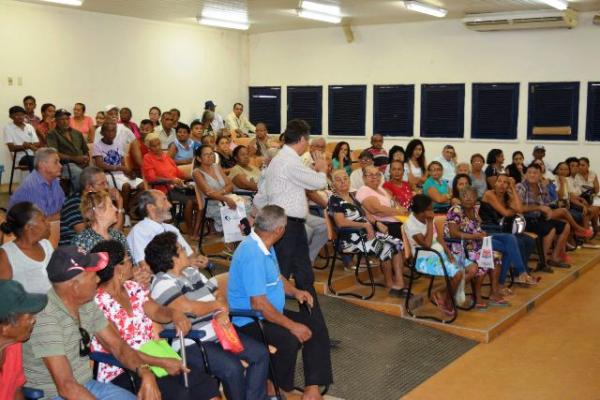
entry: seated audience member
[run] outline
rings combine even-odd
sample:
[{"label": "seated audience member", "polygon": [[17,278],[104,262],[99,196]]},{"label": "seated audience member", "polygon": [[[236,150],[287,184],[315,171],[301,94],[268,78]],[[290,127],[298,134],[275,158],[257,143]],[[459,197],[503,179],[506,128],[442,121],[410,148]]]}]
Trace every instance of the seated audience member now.
[{"label": "seated audience member", "polygon": [[36,100],[33,96],[28,95],[23,98],[23,107],[25,110],[25,123],[32,125],[35,129],[40,122],[41,122],[41,118],[35,115],[35,109],[37,105]]},{"label": "seated audience member", "polygon": [[265,157],[268,151],[271,147],[270,143],[271,139],[268,133],[266,124],[262,122],[256,123],[256,130],[255,137],[250,142],[248,147],[248,151],[251,157],[258,156]]},{"label": "seated audience member", "polygon": [[141,267],[148,272],[148,267],[144,260],[144,250],[148,243],[157,235],[163,232],[173,232],[178,236],[178,241],[192,262],[192,266],[196,268],[205,268],[208,263],[208,259],[204,256],[200,254],[195,254],[191,247],[177,228],[164,222],[171,219],[171,204],[163,192],[156,190],[147,190],[140,195],[137,207],[137,214],[143,219],[132,228],[127,237],[128,244],[134,264],[138,266],[134,271],[137,271]]},{"label": "seated audience member", "polygon": [[237,137],[249,137],[248,133],[252,133],[256,130],[255,126],[251,123],[243,113],[243,105],[240,103],[235,103],[233,107],[233,111],[228,115],[225,121],[225,128],[232,132]]},{"label": "seated audience member", "polygon": [[127,213],[129,209],[129,203],[131,199],[131,191],[143,189],[143,180],[135,176],[131,168],[125,161],[125,155],[122,150],[115,141],[117,130],[117,124],[112,121],[106,121],[102,127],[100,133],[102,138],[93,144],[93,155],[96,166],[107,173],[107,179],[110,187],[114,187],[122,193],[123,203],[123,207],[125,211],[125,226],[130,226],[130,219]]},{"label": "seated audience member", "polygon": [[39,147],[39,140],[32,125],[25,122],[25,109],[19,106],[14,106],[9,108],[9,116],[12,121],[7,124],[4,128],[4,140],[7,145],[10,152],[15,152],[16,164],[20,166],[26,166],[30,172],[34,170],[34,153]]},{"label": "seated audience member", "polygon": [[[461,162],[459,163],[458,163],[455,170],[455,174],[464,174],[469,175],[470,173],[470,164],[466,162]],[[451,185],[451,182],[453,181],[449,181],[449,185]]]},{"label": "seated audience member", "polygon": [[383,184],[383,188],[390,192],[394,201],[402,207],[408,210],[412,201],[413,193],[409,184],[409,183],[403,180],[404,174],[404,163],[399,160],[392,160],[389,165],[390,169],[390,180]]},{"label": "seated audience member", "polygon": [[493,188],[497,177],[499,174],[505,172],[503,167],[504,159],[504,155],[502,150],[498,149],[491,149],[487,155],[486,162],[488,165],[485,170],[485,174],[488,188]]},{"label": "seated audience member", "polygon": [[345,140],[337,143],[333,151],[332,156],[332,166],[333,170],[344,169],[347,175],[350,176],[352,172],[352,167],[351,152],[349,144]]},{"label": "seated audience member", "polygon": [[589,169],[590,163],[589,159],[585,157],[581,157],[579,160],[579,167],[578,172],[575,178],[576,183],[578,186],[583,188],[584,186],[591,187],[593,190],[594,195],[598,195],[600,191],[600,184],[598,179],[597,174]]},{"label": "seated audience member", "polygon": [[403,263],[400,240],[385,234],[381,234],[380,231],[387,231],[387,227],[372,216],[365,213],[359,203],[349,191],[349,178],[343,170],[335,170],[332,174],[332,179],[334,192],[329,199],[327,208],[337,227],[342,228],[357,228],[364,229],[364,234],[342,234],[340,239],[343,253],[351,253],[366,252],[380,259],[383,263],[385,283],[390,295],[400,297],[406,297],[407,291],[404,287],[402,271]]},{"label": "seated audience member", "polygon": [[526,220],[526,231],[534,233],[543,238],[544,250],[545,254],[550,254],[553,241],[556,235],[557,239],[551,254],[547,260],[547,265],[556,267],[567,268],[571,266],[563,261],[565,255],[566,245],[570,232],[570,228],[569,224],[552,218],[552,209],[547,205],[549,204],[548,193],[540,183],[541,170],[537,164],[532,164],[527,167],[526,171],[525,180],[516,185],[516,191],[519,196],[522,203],[524,215]]},{"label": "seated audience member", "polygon": [[459,194],[461,189],[467,186],[471,186],[471,178],[466,174],[456,174],[452,182],[452,193],[451,204],[452,206],[456,205],[460,205],[460,198]]},{"label": "seated audience member", "polygon": [[111,198],[107,191],[101,191],[97,192],[87,192],[82,194],[81,205],[81,213],[87,226],[84,230],[77,234],[73,237],[72,244],[88,252],[98,243],[104,240],[116,240],[123,244],[129,255],[129,251],[126,237],[122,232],[112,228],[119,218],[117,217],[119,210],[115,207]]},{"label": "seated audience member", "polygon": [[360,189],[364,185],[364,181],[363,177],[364,173],[364,169],[369,166],[373,166],[374,164],[373,155],[369,152],[367,150],[363,150],[360,154],[358,160],[360,168],[353,170],[350,176],[351,187],[351,191],[356,191]]},{"label": "seated audience member", "polygon": [[372,146],[366,149],[368,151],[373,155],[374,159],[374,165],[379,168],[382,173],[385,172],[386,168],[389,163],[388,152],[383,148],[384,142],[384,138],[382,134],[373,134],[370,141],[371,145]]},{"label": "seated audience member", "polygon": [[308,167],[312,167],[317,159],[325,159],[326,143],[325,139],[318,137],[312,139],[308,149],[305,153],[301,155],[301,159],[304,165]]},{"label": "seated audience member", "polygon": [[[201,368],[194,368],[189,376],[190,391],[185,389],[179,374],[186,371],[180,360],[147,355],[140,350],[147,343],[154,339],[153,322],[164,324],[172,322],[177,330],[186,335],[192,325],[183,312],[160,305],[150,298],[147,290],[138,283],[132,280],[133,270],[131,259],[126,255],[126,251],[119,241],[110,240],[101,242],[94,246],[92,253],[108,253],[108,265],[97,273],[99,280],[99,285],[94,301],[108,320],[114,324],[120,337],[136,352],[143,362],[153,366],[162,368],[170,374],[156,380],[163,400],[219,399],[218,383]],[[98,382],[108,382],[128,390],[132,389],[128,374],[121,368],[99,362],[97,376]],[[92,351],[107,352],[95,336],[91,344]],[[135,383],[139,385],[139,379],[134,379]]]},{"label": "seated audience member", "polygon": [[[254,231],[238,247],[233,255],[227,288],[229,305],[232,309],[252,309],[261,312],[266,341],[277,348],[277,352],[272,355],[274,374],[277,382],[284,391],[293,391],[297,354],[301,347],[305,380],[305,385],[303,398],[321,400],[319,385],[329,385],[332,381],[331,365],[328,357],[330,344],[326,329],[317,329],[314,318],[304,319],[299,312],[284,310],[285,296],[291,296],[306,307],[312,308],[315,301],[309,292],[297,288],[282,276],[273,246],[284,234],[286,227],[286,214],[280,206],[269,205],[261,209],[257,215],[254,225]],[[258,325],[248,318],[235,317],[233,321],[242,333],[261,341],[261,335]]]},{"label": "seated audience member", "polygon": [[214,123],[215,117],[215,113],[209,110],[205,110],[202,115],[201,119],[201,123],[203,127],[202,135],[209,135],[215,137],[223,131],[224,127],[220,129],[215,129]]},{"label": "seated audience member", "polygon": [[433,221],[434,217],[431,198],[422,194],[416,194],[413,199],[410,216],[406,224],[406,231],[412,254],[415,255],[417,247],[428,248],[438,251],[442,258],[443,264],[437,255],[428,251],[420,251],[415,261],[415,269],[422,273],[438,276],[445,276],[444,269],[451,280],[452,293],[448,293],[445,284],[433,291],[431,299],[444,314],[453,316],[455,311],[451,306],[451,298],[462,280],[463,268],[465,275],[465,281],[470,281],[474,276],[477,270],[477,264],[466,259],[456,259],[446,244],[443,238],[443,233],[438,234]]},{"label": "seated audience member", "polygon": [[0,297],[3,301],[0,305],[0,398],[8,400],[20,400],[25,399],[21,388],[27,383],[23,368],[22,343],[27,341],[36,322],[35,315],[45,308],[48,300],[46,294],[33,294],[26,292],[21,284],[17,281],[0,279]]},{"label": "seated audience member", "polygon": [[425,157],[425,149],[422,141],[418,139],[413,139],[407,144],[405,155],[405,173],[404,180],[410,183],[413,190],[422,186],[427,178],[427,173]]},{"label": "seated audience member", "polygon": [[54,117],[55,113],[55,105],[48,103],[46,103],[41,106],[42,119],[40,123],[35,127],[36,133],[39,140],[40,146],[44,147],[48,144],[46,140],[49,131],[53,130],[56,126]]},{"label": "seated audience member", "polygon": [[51,288],[47,277],[46,268],[54,248],[48,239],[50,234],[50,227],[43,214],[36,206],[29,202],[17,203],[9,210],[5,221],[0,226],[3,233],[15,235],[16,239],[0,246],[0,279],[13,279],[21,283],[28,292],[35,293],[45,293]]},{"label": "seated audience member", "polygon": [[150,119],[152,123],[155,128],[160,124],[160,120],[162,113],[160,108],[156,106],[152,106],[149,110],[148,115],[148,119]]},{"label": "seated audience member", "polygon": [[69,125],[71,128],[81,133],[87,143],[93,143],[95,130],[94,123],[93,119],[89,116],[85,115],[86,108],[85,104],[81,103],[75,103],[73,110],[73,116],[70,118]]},{"label": "seated audience member", "polygon": [[79,177],[83,168],[89,165],[90,160],[87,142],[82,133],[70,127],[70,113],[64,109],[58,109],[55,114],[56,128],[48,133],[47,138],[47,146],[53,148],[58,151],[61,161],[66,164],[62,170],[62,179],[70,179],[71,186],[75,191],[79,190]]},{"label": "seated audience member", "polygon": [[450,200],[452,199],[452,195],[449,191],[448,184],[442,180],[443,172],[443,167],[438,161],[432,161],[428,167],[428,177],[423,185],[423,194],[424,194],[432,198],[433,202],[433,208],[435,213],[446,213],[450,206]]},{"label": "seated audience member", "polygon": [[106,120],[101,126],[97,127],[95,134],[94,143],[100,141],[102,137],[100,132],[102,127],[106,122],[111,121],[118,125],[117,126],[116,136],[114,140],[116,144],[120,149],[121,154],[127,154],[129,151],[131,143],[135,141],[136,137],[130,129],[123,124],[118,124],[119,116],[119,110],[118,106],[114,105],[108,105],[105,107],[106,111]]},{"label": "seated audience member", "polygon": [[457,163],[456,158],[457,158],[455,150],[453,146],[448,144],[449,145],[445,145],[440,156],[436,157],[435,160],[440,163],[443,169],[442,179],[446,181],[449,186],[452,182],[456,173]]},{"label": "seated audience member", "polygon": [[143,157],[143,175],[145,180],[156,189],[161,191],[169,196],[170,200],[184,204],[184,219],[187,228],[190,233],[193,229],[193,211],[195,196],[193,189],[186,185],[183,179],[187,178],[174,162],[162,149],[162,145],[158,134],[155,132],[146,136],[146,144],[150,151]]},{"label": "seated audience member", "polygon": [[383,233],[387,233],[396,238],[401,239],[400,223],[398,217],[404,216],[408,216],[408,210],[405,208],[396,204],[389,193],[381,187],[382,181],[382,174],[378,168],[374,166],[369,166],[364,169],[364,184],[357,192],[355,197],[361,204],[365,211],[373,216],[375,220],[382,222],[388,228],[388,232],[383,231]]},{"label": "seated audience member", "polygon": [[228,175],[224,173],[222,169],[214,163],[214,153],[210,147],[211,146],[203,145],[196,151],[196,162],[194,170],[192,174],[197,189],[202,193],[203,197],[217,201],[209,201],[206,207],[206,217],[214,220],[214,227],[217,232],[222,232],[222,226],[220,212],[221,203],[225,203],[229,208],[234,209],[238,206],[232,194],[233,188],[233,184]]},{"label": "seated audience member", "polygon": [[58,153],[54,148],[39,148],[35,153],[34,162],[35,170],[29,174],[10,198],[7,207],[9,209],[15,204],[22,202],[30,202],[36,205],[44,214],[46,218],[50,221],[58,220],[64,202],[65,196],[60,184],[59,179],[62,167]]},{"label": "seated audience member", "polygon": [[176,108],[172,108],[169,112],[172,115],[173,119],[173,126],[176,131],[179,129],[179,127],[184,123],[180,122],[181,114],[180,110]]},{"label": "seated audience member", "polygon": [[138,398],[157,400],[161,397],[154,376],[146,362],[120,338],[113,325],[108,322],[93,300],[96,292],[98,278],[96,272],[105,268],[108,262],[108,255],[104,253],[87,254],[80,249],[71,246],[57,248],[53,254],[47,267],[48,277],[53,286],[48,293],[48,305],[36,316],[37,322],[29,340],[23,347],[24,368],[28,386],[43,390],[46,398],[83,399],[104,399],[135,400],[136,396],[123,389],[111,384],[98,382],[92,378],[92,371],[89,358],[91,338],[95,336],[128,370],[133,371],[141,378]]},{"label": "seated audience member", "polygon": [[384,178],[386,181],[390,179],[390,174],[391,162],[395,161],[399,161],[404,164],[405,160],[405,152],[403,146],[393,145],[389,152],[389,162],[390,162],[386,167],[386,169],[384,173]]},{"label": "seated audience member", "polygon": [[147,147],[145,142],[146,138],[149,134],[153,132],[154,127],[152,123],[149,119],[145,119],[140,122],[140,132],[139,130],[140,137],[135,140],[131,142],[129,150],[133,168],[137,176],[142,176],[143,158],[149,151],[148,147]]},{"label": "seated audience member", "polygon": [[221,167],[226,174],[230,172],[228,171],[235,166],[236,162],[233,156],[232,151],[230,144],[231,143],[229,138],[225,136],[219,136],[216,140],[216,152],[219,156],[219,163]]},{"label": "seated audience member", "polygon": [[481,198],[487,190],[487,181],[483,168],[485,160],[482,154],[476,153],[471,156],[470,161],[470,166],[471,166],[469,175],[471,183],[470,185],[477,190],[478,198],[481,199]]},{"label": "seated audience member", "polygon": [[[110,188],[106,176],[102,170],[94,166],[90,166],[85,168],[80,176],[80,185],[81,191],[72,193],[67,197],[61,210],[60,219],[60,235],[59,246],[70,245],[75,235],[83,231],[86,227],[80,210],[82,193],[107,191],[118,210],[124,210],[123,206],[123,200],[118,190],[114,188]],[[124,219],[123,217],[124,211],[118,212],[118,220],[113,228],[117,230],[122,230]]]},{"label": "seated audience member", "polygon": [[[541,183],[546,186],[553,184],[553,176],[551,172],[552,171],[546,171],[544,162],[541,160],[537,159],[532,161],[532,164],[536,164],[540,167],[541,175]],[[554,184],[553,187],[548,189],[550,192],[550,189],[554,192],[550,195],[556,196]]]},{"label": "seated audience member", "polygon": [[548,171],[552,171],[553,169],[551,165],[545,160],[544,160],[546,153],[545,147],[542,145],[535,145],[532,154],[533,158],[530,163],[532,163],[537,160],[541,161],[544,165],[544,170]]},{"label": "seated audience member", "polygon": [[[158,304],[188,314],[193,314],[199,317],[211,316],[221,324],[229,324],[228,308],[225,290],[220,290],[216,278],[209,280],[200,272],[191,266],[185,251],[178,242],[176,234],[172,232],[164,232],[153,238],[145,249],[145,260],[155,274],[150,294]],[[202,339],[207,359],[212,373],[223,382],[225,395],[229,399],[264,399],[266,395],[266,383],[268,375],[268,354],[264,345],[238,331],[244,349],[239,355],[226,351],[219,345],[210,320],[197,322],[191,328],[206,331],[206,336]],[[194,342],[188,341],[186,345],[187,362],[192,369],[204,369],[203,353]],[[241,360],[248,362],[248,368],[242,367]]]},{"label": "seated audience member", "polygon": [[123,125],[127,128],[132,131],[132,132],[137,140],[141,137],[139,128],[136,123],[132,121],[132,113],[131,109],[127,107],[122,107],[119,112],[119,119],[118,123]]},{"label": "seated audience member", "polygon": [[240,145],[234,149],[233,154],[236,164],[229,172],[229,178],[232,182],[235,190],[245,190],[255,192],[258,190],[257,185],[262,172],[259,169],[250,163],[248,147]]},{"label": "seated audience member", "polygon": [[95,139],[95,130],[102,126],[106,119],[106,112],[101,110],[96,113],[94,129],[94,141]]},{"label": "seated audience member", "polygon": [[190,129],[186,124],[181,123],[177,128],[175,141],[171,142],[168,149],[168,155],[174,160],[176,165],[181,165],[192,164],[194,157],[194,152],[200,145],[196,144],[190,137]]},{"label": "seated audience member", "polygon": [[195,119],[190,125],[190,139],[198,146],[202,144],[202,137],[204,128],[202,123],[201,120]]},{"label": "seated audience member", "polygon": [[214,114],[213,117],[213,121],[211,122],[212,130],[215,132],[219,132],[226,127],[223,119],[221,115],[220,114],[216,112],[216,106],[212,100],[209,100],[205,102],[204,110],[206,110],[210,111]]},{"label": "seated audience member", "polygon": [[509,176],[509,177],[513,179],[515,183],[520,183],[524,178],[525,173],[524,158],[524,154],[520,151],[515,151],[512,155],[512,163],[506,167],[506,172]]}]

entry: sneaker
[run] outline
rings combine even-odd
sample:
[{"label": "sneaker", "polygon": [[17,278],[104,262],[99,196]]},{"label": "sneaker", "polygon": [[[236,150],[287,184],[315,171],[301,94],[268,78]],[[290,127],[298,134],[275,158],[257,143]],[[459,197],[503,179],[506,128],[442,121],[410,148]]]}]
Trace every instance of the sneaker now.
[{"label": "sneaker", "polygon": [[124,227],[131,227],[131,220],[129,215],[125,215],[124,222]]}]

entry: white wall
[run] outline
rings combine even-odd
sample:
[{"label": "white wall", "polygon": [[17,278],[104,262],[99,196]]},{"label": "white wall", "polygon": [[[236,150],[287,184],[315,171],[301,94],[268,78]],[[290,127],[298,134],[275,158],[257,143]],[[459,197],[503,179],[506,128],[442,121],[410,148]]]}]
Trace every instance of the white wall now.
[{"label": "white wall", "polygon": [[[91,116],[108,104],[127,105],[132,109],[135,122],[146,118],[149,107],[157,104],[161,109],[180,108],[183,120],[187,122],[201,114],[206,100],[214,100],[221,114],[226,115],[235,101],[246,102],[248,81],[247,54],[247,34],[237,32],[174,24],[18,2],[11,0],[0,0],[0,127],[8,121],[8,107],[20,103],[24,95],[35,95],[38,105],[37,115],[42,103],[48,102],[70,110],[75,102],[84,102]],[[5,146],[0,146],[2,159],[5,169],[3,183],[8,181],[10,162]],[[7,86],[8,76],[23,78],[23,86]]]},{"label": "white wall", "polygon": [[[355,42],[348,44],[340,27],[250,35],[249,53],[250,86],[282,85],[282,127],[285,122],[286,85],[323,85],[323,132],[327,132],[327,84],[367,84],[366,137],[372,135],[372,88],[374,84],[415,84],[415,135],[420,132],[420,83],[466,83],[465,114],[465,138],[470,138],[471,112],[471,82],[521,82],[518,132],[518,139],[513,141],[498,141],[437,139],[425,139],[428,159],[439,154],[444,144],[450,142],[454,144],[461,160],[468,160],[469,155],[475,152],[485,152],[493,147],[502,147],[508,160],[513,150],[522,150],[529,158],[534,142],[526,141],[528,81],[581,81],[580,100],[579,141],[575,143],[563,142],[545,142],[548,160],[558,161],[572,155],[593,157],[593,168],[600,170],[599,146],[585,142],[585,120],[587,100],[587,80],[600,81],[600,28],[591,24],[591,14],[581,15],[580,26],[572,30],[546,30],[478,33],[466,30],[458,20],[353,27]],[[396,144],[406,145],[408,139],[386,139],[386,148]],[[353,148],[367,146],[367,139],[349,139]]]}]

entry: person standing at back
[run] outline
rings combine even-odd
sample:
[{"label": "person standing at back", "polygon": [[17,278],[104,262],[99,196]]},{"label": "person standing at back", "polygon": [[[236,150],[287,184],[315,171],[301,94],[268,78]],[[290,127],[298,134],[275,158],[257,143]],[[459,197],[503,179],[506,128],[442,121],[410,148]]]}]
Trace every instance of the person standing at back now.
[{"label": "person standing at back", "polygon": [[277,205],[286,210],[287,218],[286,230],[282,237],[275,245],[278,262],[283,276],[288,279],[293,275],[296,287],[309,292],[314,300],[313,308],[301,307],[300,312],[303,318],[312,321],[314,345],[326,350],[321,363],[305,375],[305,396],[310,393],[313,397],[318,395],[318,385],[326,385],[332,382],[331,358],[329,352],[329,336],[326,324],[320,308],[314,285],[314,275],[309,255],[308,239],[305,226],[308,209],[306,190],[322,190],[327,184],[326,172],[328,167],[325,159],[315,159],[313,170],[303,165],[300,155],[304,154],[308,147],[310,135],[310,127],[305,120],[295,119],[288,122],[284,135],[284,145],[265,171],[265,183],[261,186],[254,203],[259,208],[268,205]]}]

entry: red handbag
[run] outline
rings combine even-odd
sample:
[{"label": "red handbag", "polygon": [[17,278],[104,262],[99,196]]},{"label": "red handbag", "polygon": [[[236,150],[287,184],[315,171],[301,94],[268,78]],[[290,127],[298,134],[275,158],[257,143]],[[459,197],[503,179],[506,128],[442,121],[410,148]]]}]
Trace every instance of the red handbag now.
[{"label": "red handbag", "polygon": [[244,347],[236,331],[234,326],[229,319],[225,318],[220,319],[215,317],[211,322],[212,326],[221,345],[223,349],[232,353],[238,354],[244,351]]}]

